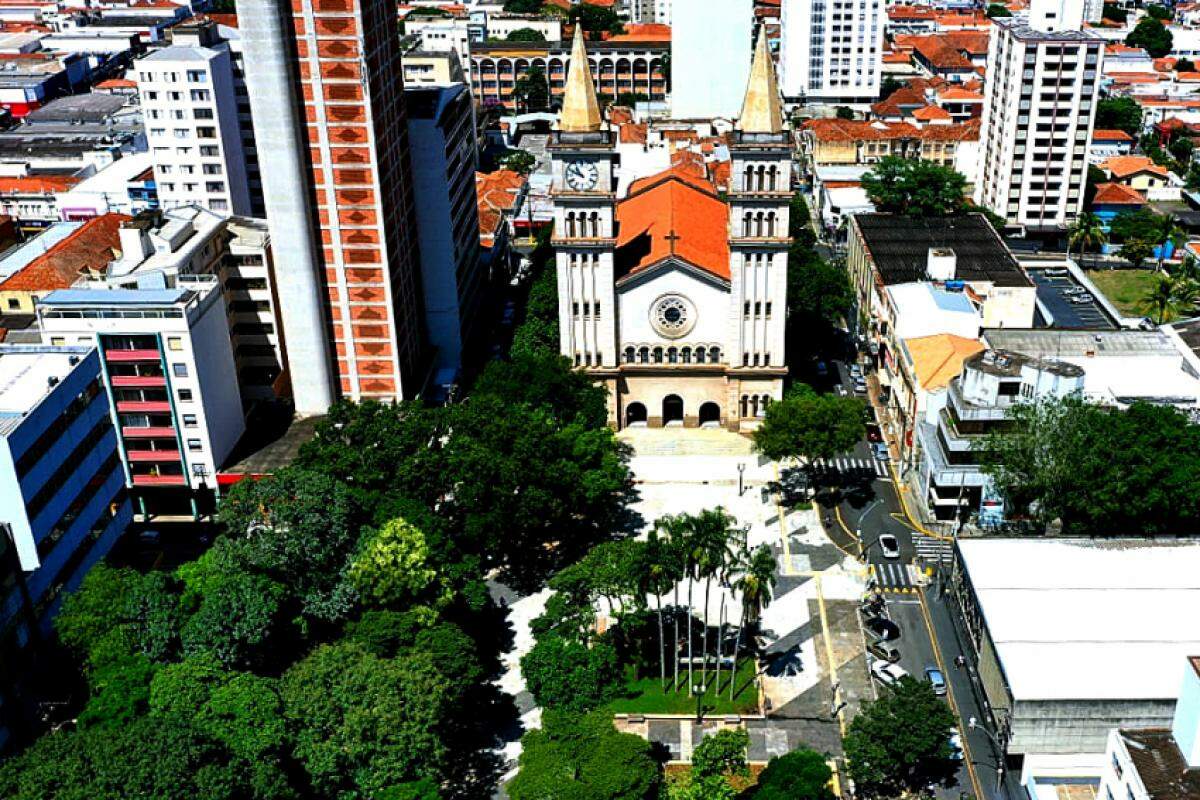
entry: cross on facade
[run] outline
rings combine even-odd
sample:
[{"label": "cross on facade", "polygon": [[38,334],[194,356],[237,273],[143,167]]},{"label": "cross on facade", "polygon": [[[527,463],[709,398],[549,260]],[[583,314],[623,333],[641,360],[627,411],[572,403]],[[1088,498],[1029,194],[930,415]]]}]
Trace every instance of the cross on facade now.
[{"label": "cross on facade", "polygon": [[669,233],[664,238],[670,245],[671,253],[675,254],[675,242],[681,238],[680,236],[676,234],[673,227]]}]

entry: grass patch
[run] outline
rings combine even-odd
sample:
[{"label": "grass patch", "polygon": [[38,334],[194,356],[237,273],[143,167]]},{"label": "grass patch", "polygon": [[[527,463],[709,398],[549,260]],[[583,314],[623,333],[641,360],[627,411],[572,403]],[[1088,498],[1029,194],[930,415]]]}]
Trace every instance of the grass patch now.
[{"label": "grass patch", "polygon": [[[668,686],[665,693],[657,673],[635,678],[632,667],[626,667],[624,696],[610,702],[605,708],[614,713],[667,714],[696,714],[696,695],[688,696],[686,670],[681,669],[679,692],[673,691],[668,675]],[[729,700],[729,683],[730,669],[722,668],[719,697],[715,686],[708,686],[702,700],[705,715],[759,713],[756,679],[756,662],[750,658],[745,658],[739,667],[735,680],[734,700]],[[715,671],[710,667],[709,682],[715,681]],[[699,684],[700,674],[696,672],[693,679]]]},{"label": "grass patch", "polygon": [[1087,273],[1088,277],[1095,285],[1122,314],[1128,316],[1138,316],[1144,313],[1141,306],[1144,299],[1154,288],[1161,276],[1156,271],[1144,269],[1117,269],[1115,270],[1094,270]]}]

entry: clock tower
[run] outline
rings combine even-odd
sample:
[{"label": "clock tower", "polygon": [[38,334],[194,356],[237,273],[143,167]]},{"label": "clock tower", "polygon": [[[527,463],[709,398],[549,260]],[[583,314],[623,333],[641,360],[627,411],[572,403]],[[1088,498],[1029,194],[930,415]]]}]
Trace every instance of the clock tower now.
[{"label": "clock tower", "polygon": [[601,118],[581,29],[577,24],[559,121],[548,148],[552,159],[554,219],[553,246],[555,250],[558,286],[561,352],[576,366],[609,386],[611,404],[617,375],[617,309],[614,289],[615,211],[615,136]]}]

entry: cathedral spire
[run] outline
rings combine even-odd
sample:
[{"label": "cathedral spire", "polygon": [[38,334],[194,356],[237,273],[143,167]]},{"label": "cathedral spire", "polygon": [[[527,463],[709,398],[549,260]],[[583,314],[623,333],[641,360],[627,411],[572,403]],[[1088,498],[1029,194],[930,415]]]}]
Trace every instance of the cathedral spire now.
[{"label": "cathedral spire", "polygon": [[582,133],[599,131],[601,127],[601,117],[595,92],[583,37],[583,26],[577,22],[559,123],[559,130],[568,133]]},{"label": "cathedral spire", "polygon": [[767,44],[765,28],[759,35],[742,110],[736,125],[737,130],[747,133],[779,134],[783,129],[783,116],[779,92],[771,56]]}]

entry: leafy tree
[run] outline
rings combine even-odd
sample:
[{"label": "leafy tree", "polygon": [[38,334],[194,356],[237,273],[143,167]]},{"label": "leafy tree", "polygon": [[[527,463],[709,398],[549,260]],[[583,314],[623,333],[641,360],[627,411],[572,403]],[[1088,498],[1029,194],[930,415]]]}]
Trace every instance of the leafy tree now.
[{"label": "leafy tree", "polygon": [[82,658],[86,658],[100,640],[121,624],[126,601],[139,579],[134,570],[114,568],[102,562],[95,565],[86,575],[77,590],[66,596],[54,621],[55,629],[61,642]]},{"label": "leafy tree", "polygon": [[1127,20],[1129,12],[1115,3],[1104,3],[1102,13],[1102,18],[1108,20],[1118,23],[1123,25]]},{"label": "leafy tree", "polygon": [[536,65],[531,67],[516,80],[511,96],[519,109],[526,111],[544,111],[549,107],[550,99],[549,85],[543,68]]},{"label": "leafy tree", "polygon": [[376,794],[376,800],[440,800],[441,795],[435,782],[427,778],[416,781],[400,784],[387,788]]},{"label": "leafy tree", "polygon": [[632,108],[643,102],[647,102],[650,98],[646,94],[639,92],[622,92],[617,95],[616,102],[617,105]]},{"label": "leafy tree", "polygon": [[545,42],[546,38],[541,31],[531,28],[525,27],[516,29],[510,32],[506,38],[507,42]]},{"label": "leafy tree", "polygon": [[386,523],[376,532],[365,539],[349,570],[350,581],[363,599],[379,607],[404,607],[426,594],[435,582],[437,571],[430,566],[430,552],[423,531],[402,519],[395,519]]},{"label": "leafy tree", "polygon": [[758,788],[753,797],[757,800],[834,800],[834,794],[828,786],[833,773],[823,756],[809,748],[802,748],[771,759],[764,770],[759,774],[757,784]]},{"label": "leafy tree", "polygon": [[521,660],[521,670],[530,692],[540,706],[576,712],[585,712],[606,702],[614,697],[620,686],[620,669],[615,649],[604,639],[590,645],[555,635],[541,637],[534,646]]},{"label": "leafy tree", "polygon": [[1178,137],[1168,147],[1171,156],[1175,158],[1181,164],[1176,166],[1186,165],[1192,158],[1195,147],[1191,139],[1183,137]]},{"label": "leafy tree", "polygon": [[1174,70],[1177,72],[1192,72],[1197,70],[1195,64],[1192,60],[1185,57],[1177,60],[1174,65]]},{"label": "leafy tree", "polygon": [[1094,214],[1090,212],[1084,212],[1077,217],[1068,230],[1069,242],[1070,246],[1079,248],[1080,261],[1082,261],[1086,250],[1097,251],[1107,240],[1107,235],[1104,229],[1102,221]]},{"label": "leafy tree", "polygon": [[[748,632],[753,633],[761,617],[762,611],[770,604],[777,579],[777,561],[771,549],[765,545],[761,545],[751,552],[742,551],[731,567],[733,576],[732,587],[741,598],[742,623],[736,636],[734,647],[734,661],[732,675],[736,679],[743,636]],[[730,698],[732,702],[735,692],[734,679],[730,681]]]},{"label": "leafy tree", "polygon": [[1125,96],[1101,99],[1097,104],[1095,127],[1102,129],[1115,129],[1124,131],[1132,136],[1138,136],[1141,130],[1142,111],[1140,105],[1131,97]]},{"label": "leafy tree", "polygon": [[263,575],[234,571],[205,594],[196,611],[185,624],[182,631],[183,652],[189,655],[210,653],[228,667],[246,667],[266,663],[280,654],[271,652],[271,646],[280,633],[282,602],[287,590],[283,585]]},{"label": "leafy tree", "polygon": [[1146,207],[1136,211],[1120,213],[1111,220],[1109,227],[1109,235],[1118,241],[1126,241],[1132,239],[1145,239],[1148,231],[1156,231],[1161,227],[1160,215]]},{"label": "leafy tree", "polygon": [[537,165],[537,157],[528,151],[519,149],[514,149],[509,151],[499,159],[499,166],[503,169],[510,170],[525,175],[531,174]]},{"label": "leafy tree", "polygon": [[1133,268],[1140,268],[1145,261],[1153,254],[1154,245],[1146,240],[1138,238],[1129,240],[1124,243],[1120,251],[1121,256],[1130,262]]},{"label": "leafy tree", "polygon": [[162,661],[178,648],[180,620],[176,587],[170,577],[162,573],[140,574],[130,569],[116,569],[102,563],[93,567],[75,592],[67,595],[55,620],[55,628],[63,644],[88,662],[90,669],[99,669],[113,661],[125,661],[136,653],[144,654],[152,660]]},{"label": "leafy tree", "polygon": [[837,106],[835,110],[835,115],[837,119],[848,120],[854,120],[854,111],[850,108],[846,106]]},{"label": "leafy tree", "polygon": [[545,0],[504,0],[503,9],[506,13],[523,14],[539,14],[543,9]]},{"label": "leafy tree", "polygon": [[613,727],[611,716],[602,712],[581,716],[549,710],[544,715],[542,729],[530,731],[523,736],[518,775],[505,787],[510,800],[656,800],[661,780],[661,769],[653,757],[650,743],[635,735],[617,732]]},{"label": "leafy tree", "polygon": [[934,785],[949,786],[953,784],[960,762],[954,758],[949,741],[955,717],[949,707],[937,697],[928,683],[905,677],[876,701],[867,703],[860,714],[852,721],[843,742],[848,775],[862,796],[870,798],[891,798],[906,794],[919,795]]},{"label": "leafy tree", "polygon": [[1137,403],[1124,410],[1107,409],[1070,398],[1014,406],[1009,412],[1012,429],[986,436],[978,446],[986,470],[1010,508],[1048,522],[1057,518],[1071,534],[1120,535],[1134,529],[1149,536],[1192,530],[1200,519],[1200,500],[1192,489],[1200,478],[1200,427],[1191,424],[1185,415],[1171,407]]},{"label": "leafy tree", "polygon": [[1200,288],[1194,280],[1181,276],[1161,276],[1141,301],[1141,306],[1143,310],[1150,314],[1160,326],[1177,318],[1186,315],[1194,309],[1200,296]]},{"label": "leafy tree", "polygon": [[668,779],[667,794],[667,800],[735,800],[739,795],[725,778],[718,776],[698,777],[693,774],[674,775]]},{"label": "leafy tree", "polygon": [[1160,58],[1169,54],[1173,48],[1173,36],[1169,29],[1160,21],[1151,17],[1147,17],[1138,22],[1131,33],[1125,38],[1125,44],[1134,47],[1142,47],[1154,58]]},{"label": "leafy tree", "polygon": [[76,720],[80,728],[105,727],[118,727],[129,723],[147,711],[151,681],[158,667],[143,654],[139,653],[101,666],[88,677],[93,695]]},{"label": "leafy tree", "polygon": [[321,646],[284,673],[280,685],[287,720],[295,733],[294,757],[303,766],[317,795],[364,800],[395,784],[438,776],[445,757],[445,746],[439,733],[449,704],[446,681],[427,654],[415,654],[393,659],[380,659],[353,642]]},{"label": "leafy tree", "polygon": [[986,13],[987,17],[992,18],[1004,18],[1011,17],[1012,13],[1005,5],[998,3],[990,3],[987,8]]},{"label": "leafy tree", "polygon": [[847,315],[853,306],[853,291],[846,270],[821,258],[811,250],[793,247],[788,260],[788,283],[787,287],[789,322],[810,330],[817,325],[832,326]]},{"label": "leafy tree", "polygon": [[862,184],[878,211],[900,213],[916,217],[942,216],[957,213],[963,209],[967,182],[963,175],[952,168],[922,159],[909,159],[896,156],[889,156],[880,160],[862,179]]},{"label": "leafy tree", "polygon": [[524,352],[514,354],[511,360],[506,362],[491,362],[477,380],[473,393],[474,397],[489,396],[515,403],[522,403],[552,411],[564,419],[579,419],[594,428],[603,427],[607,422],[606,390],[592,382],[586,375],[571,368],[569,361],[560,355],[556,349],[530,353]]},{"label": "leafy tree", "polygon": [[825,458],[831,458],[852,448],[865,434],[860,401],[854,398],[810,393],[792,394],[768,406],[762,424],[753,434],[754,447],[765,457],[772,460],[799,458],[809,461]]},{"label": "leafy tree", "polygon": [[895,91],[906,86],[905,82],[899,80],[892,76],[888,75],[883,78],[881,82],[880,93],[880,101],[888,99]]},{"label": "leafy tree", "polygon": [[1145,6],[1145,10],[1148,17],[1161,22],[1169,20],[1173,17],[1170,9],[1160,4],[1150,4]]},{"label": "leafy tree", "polygon": [[749,768],[747,762],[747,753],[749,745],[749,737],[745,728],[726,728],[705,737],[695,749],[692,756],[692,776],[701,779],[712,777],[749,777]]},{"label": "leafy tree", "polygon": [[598,40],[603,33],[618,35],[624,33],[624,24],[619,15],[614,8],[583,3],[572,5],[568,15],[569,20],[575,24],[580,24],[591,39]]}]

